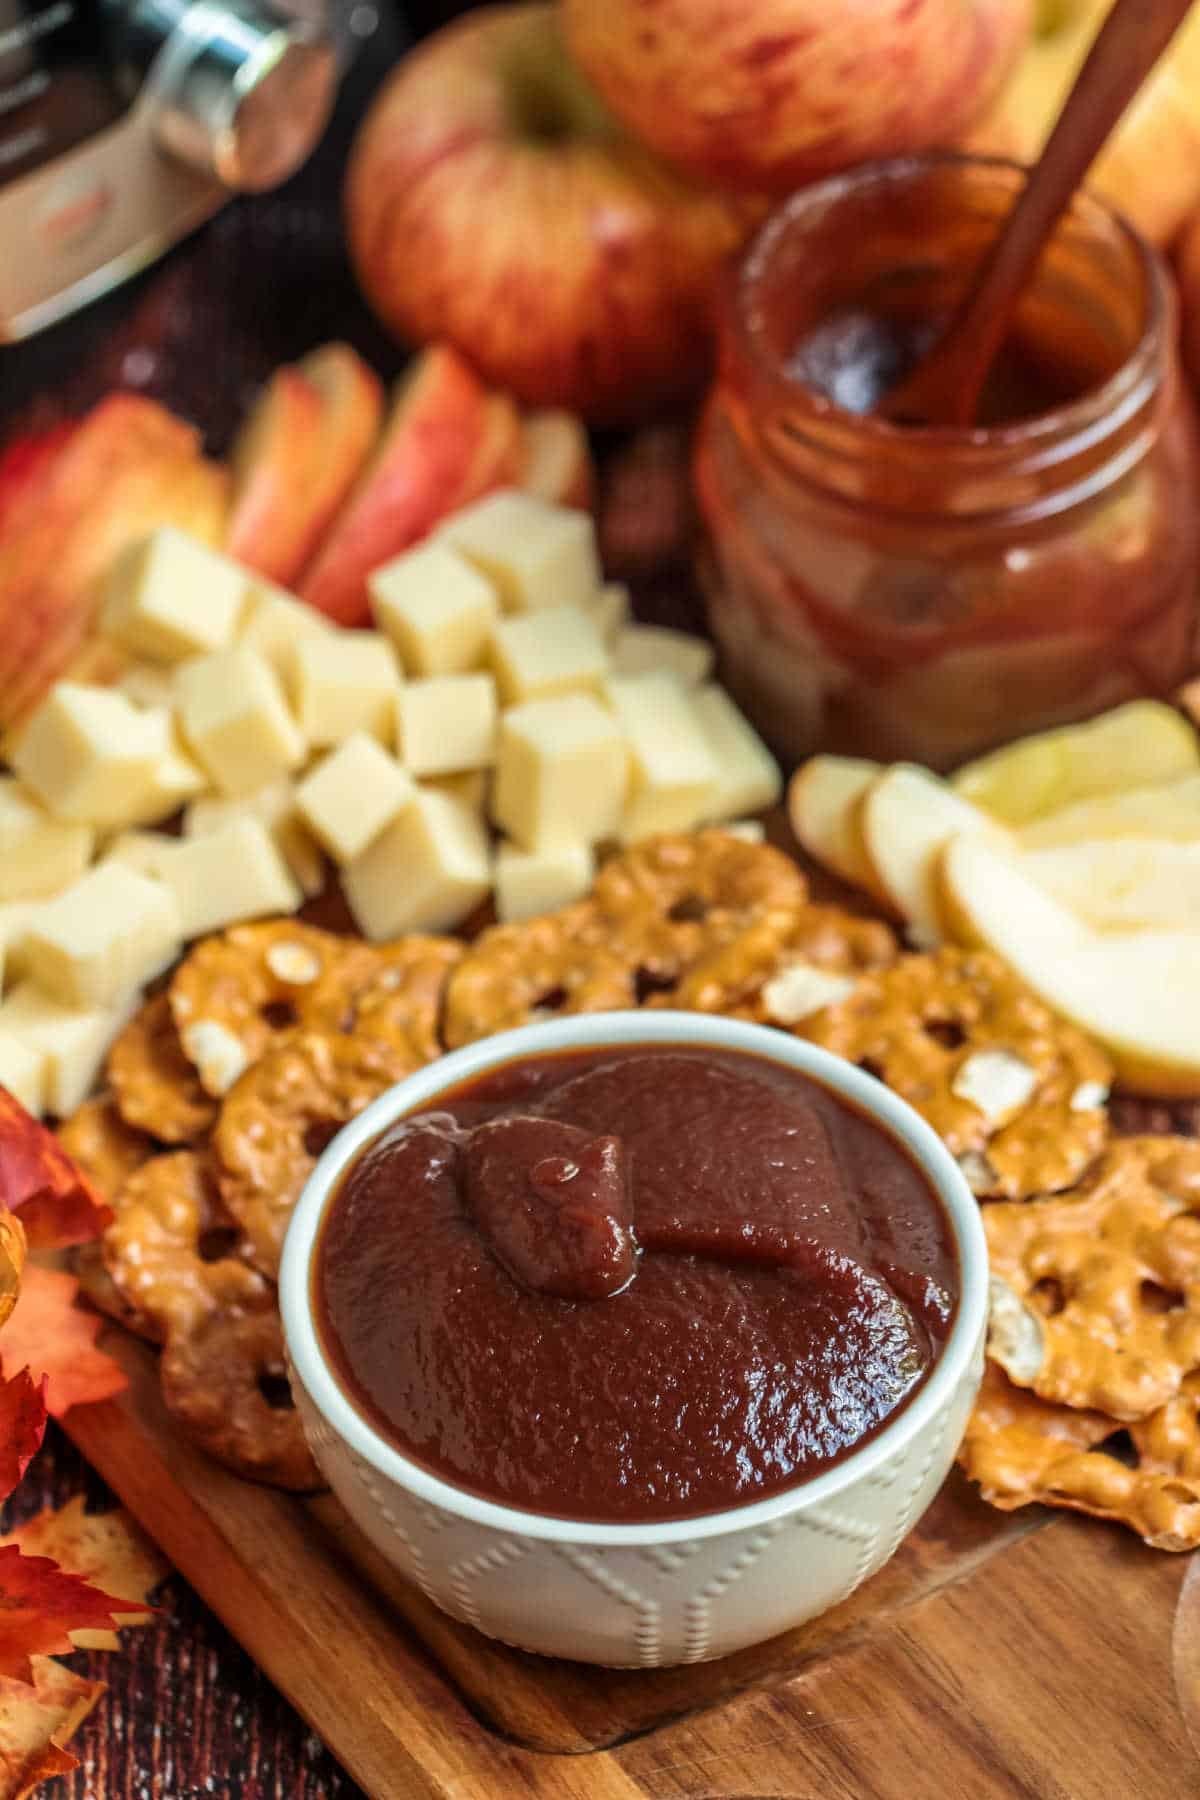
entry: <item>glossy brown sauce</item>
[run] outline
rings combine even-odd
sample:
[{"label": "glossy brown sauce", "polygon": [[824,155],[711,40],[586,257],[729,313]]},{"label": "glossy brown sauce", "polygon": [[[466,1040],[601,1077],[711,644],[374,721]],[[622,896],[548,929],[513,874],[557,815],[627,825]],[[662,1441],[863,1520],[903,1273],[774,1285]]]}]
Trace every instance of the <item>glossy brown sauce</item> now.
[{"label": "glossy brown sauce", "polygon": [[[787,364],[790,376],[846,410],[863,416],[876,411],[885,395],[919,364],[949,323],[949,315],[886,313],[851,305],[831,313],[799,340]],[[1003,426],[1061,408],[1102,384],[1114,370],[1111,356],[1090,355],[1082,340],[1038,339],[1025,332],[1013,332],[1002,344],[983,389],[975,423],[982,428]]]},{"label": "glossy brown sauce", "polygon": [[623,1523],[684,1518],[764,1498],[833,1464],[876,1431],[919,1386],[947,1339],[960,1285],[950,1226],[937,1197],[905,1151],[874,1123],[801,1073],[756,1055],[634,1046],[526,1059],[452,1090],[375,1140],[349,1170],[326,1215],[315,1260],[314,1307],[324,1348],[348,1394],[383,1435],[439,1477],[493,1501],[566,1517]]}]

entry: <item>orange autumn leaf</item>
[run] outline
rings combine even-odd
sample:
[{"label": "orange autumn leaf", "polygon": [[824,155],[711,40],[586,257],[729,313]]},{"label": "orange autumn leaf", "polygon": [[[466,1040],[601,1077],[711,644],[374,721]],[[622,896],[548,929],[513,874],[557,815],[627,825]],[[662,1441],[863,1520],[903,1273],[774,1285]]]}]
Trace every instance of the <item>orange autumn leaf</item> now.
[{"label": "orange autumn leaf", "polygon": [[10,1376],[24,1368],[48,1376],[47,1411],[58,1419],[74,1405],[105,1400],[126,1388],[127,1378],[112,1358],[96,1347],[95,1341],[102,1319],[73,1305],[79,1286],[74,1276],[33,1265],[26,1269],[16,1310],[0,1335],[0,1374]]},{"label": "orange autumn leaf", "polygon": [[84,1678],[50,1658],[35,1655],[31,1662],[33,1685],[0,1678],[0,1800],[25,1800],[41,1782],[77,1767],[79,1760],[63,1748],[105,1691],[105,1683]]},{"label": "orange autumn leaf", "polygon": [[7,1498],[22,1477],[29,1462],[42,1442],[47,1416],[44,1375],[36,1383],[26,1367],[11,1379],[0,1381],[0,1500]]},{"label": "orange autumn leaf", "polygon": [[[103,1513],[86,1513],[83,1495],[76,1495],[57,1511],[47,1507],[0,1541],[15,1544],[27,1555],[47,1556],[97,1587],[147,1600],[149,1595],[170,1573],[170,1564],[120,1507]],[[120,1642],[111,1630],[87,1628],[70,1632],[75,1648],[116,1650]],[[118,1626],[145,1625],[155,1616],[152,1608],[117,1615]]]},{"label": "orange autumn leaf", "polygon": [[93,1239],[112,1220],[112,1213],[50,1131],[33,1118],[8,1091],[0,1087],[0,1204],[19,1217],[32,1248],[62,1248]]},{"label": "orange autumn leaf", "polygon": [[138,1610],[137,1598],[118,1597],[105,1593],[78,1576],[61,1569],[49,1558],[25,1555],[16,1544],[0,1545],[0,1676],[26,1682],[33,1680],[29,1658],[35,1654],[69,1653],[74,1647],[69,1632],[93,1626],[111,1627],[117,1615]]},{"label": "orange autumn leaf", "polygon": [[6,1322],[14,1309],[19,1292],[21,1275],[26,1256],[26,1236],[20,1221],[10,1212],[0,1210],[0,1325]]}]

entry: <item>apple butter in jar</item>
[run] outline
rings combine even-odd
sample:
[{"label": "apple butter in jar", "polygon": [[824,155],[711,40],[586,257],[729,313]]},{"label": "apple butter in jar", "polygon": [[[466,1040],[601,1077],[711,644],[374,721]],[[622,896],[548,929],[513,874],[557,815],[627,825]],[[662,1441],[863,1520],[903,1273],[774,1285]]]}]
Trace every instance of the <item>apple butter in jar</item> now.
[{"label": "apple butter in jar", "polygon": [[1200,574],[1200,432],[1178,361],[1174,290],[1162,259],[1126,223],[1089,195],[1077,196],[1023,298],[970,430],[886,421],[876,409],[947,324],[1020,187],[1023,172],[1004,162],[941,154],[868,166],[799,192],[762,227],[730,285],[723,324],[721,366],[698,432],[694,466],[702,518],[701,575],[730,684],[770,741],[791,760],[821,748],[947,767],[1023,733],[1087,716],[1137,695],[1168,693],[1193,667]]}]

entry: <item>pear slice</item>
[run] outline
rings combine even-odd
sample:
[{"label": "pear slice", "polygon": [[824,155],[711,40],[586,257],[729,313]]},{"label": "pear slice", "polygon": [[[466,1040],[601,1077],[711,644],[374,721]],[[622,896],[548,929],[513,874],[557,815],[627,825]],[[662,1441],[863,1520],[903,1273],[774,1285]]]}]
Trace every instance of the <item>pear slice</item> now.
[{"label": "pear slice", "polygon": [[951,780],[957,793],[1010,825],[1022,825],[1077,802],[1138,787],[1160,784],[1200,771],[1200,745],[1195,728],[1174,708],[1161,701],[1141,700],[1122,705],[1089,722],[1032,735],[961,767]]},{"label": "pear slice", "polygon": [[882,766],[874,761],[817,754],[804,763],[791,779],[787,799],[788,815],[797,840],[814,858],[848,882],[879,897],[875,874],[863,848],[858,819],[858,803],[872,782],[882,773]]},{"label": "pear slice", "polygon": [[1102,1043],[1112,1057],[1121,1082],[1134,1091],[1170,1097],[1200,1097],[1200,929],[1098,933],[1037,886],[1015,859],[976,835],[963,835],[947,845],[941,861],[941,885],[947,906],[968,939],[994,950],[1048,1005]]},{"label": "pear slice", "polygon": [[950,839],[964,833],[983,834],[1007,849],[1011,846],[1011,835],[986,814],[962,798],[936,776],[914,765],[896,764],[881,774],[867,789],[860,803],[859,820],[863,846],[879,887],[888,902],[908,924],[911,940],[924,949],[940,942],[944,935],[939,903],[938,855]]},{"label": "pear slice", "polygon": [[1155,838],[1123,837],[1096,839],[1060,847],[1026,851],[1020,866],[1035,882],[1083,920],[1099,929],[1120,930],[1190,928],[1200,931],[1200,842],[1184,843]]},{"label": "pear slice", "polygon": [[1028,849],[1054,848],[1078,844],[1101,838],[1144,837],[1163,838],[1178,842],[1200,842],[1200,774],[1194,774],[1166,784],[1136,788],[1076,803],[1027,825],[1021,833],[1021,844]]}]

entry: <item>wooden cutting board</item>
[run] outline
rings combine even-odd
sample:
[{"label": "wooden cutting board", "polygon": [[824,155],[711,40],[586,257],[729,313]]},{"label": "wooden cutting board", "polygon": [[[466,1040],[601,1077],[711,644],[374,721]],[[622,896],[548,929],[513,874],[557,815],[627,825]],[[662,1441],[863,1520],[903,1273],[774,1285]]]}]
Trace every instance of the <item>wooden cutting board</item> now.
[{"label": "wooden cutting board", "polygon": [[1189,1559],[1152,1553],[1116,1527],[1035,1510],[1005,1517],[986,1507],[957,1473],[890,1564],[839,1608],[801,1629],[720,1662],[673,1671],[606,1671],[514,1652],[445,1617],[382,1563],[328,1495],[305,1501],[244,1482],[184,1443],[161,1406],[152,1351],[114,1327],[101,1340],[129,1372],[129,1391],[119,1399],[68,1413],[66,1431],[177,1566],[374,1800],[504,1800],[507,1795],[573,1800],[690,1796],[695,1800],[987,1800],[990,1795],[1042,1800],[1175,1800],[1200,1792],[1200,1579],[1183,1586]]}]

